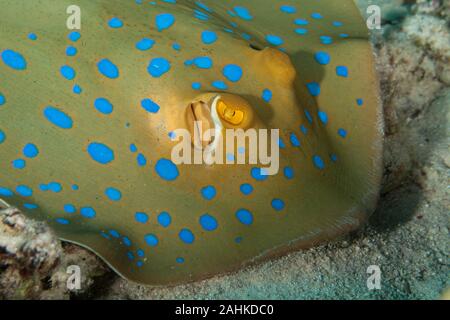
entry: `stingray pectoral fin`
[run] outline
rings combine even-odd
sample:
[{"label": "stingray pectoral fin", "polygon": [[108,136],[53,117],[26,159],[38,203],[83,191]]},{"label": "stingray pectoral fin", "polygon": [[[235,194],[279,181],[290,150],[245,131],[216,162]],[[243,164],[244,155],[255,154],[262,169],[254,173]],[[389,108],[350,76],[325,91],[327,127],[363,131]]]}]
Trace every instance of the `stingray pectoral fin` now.
[{"label": "stingray pectoral fin", "polygon": [[[289,1],[283,5],[274,0],[240,1],[223,0],[138,2],[133,1],[77,0],[83,15],[82,30],[66,30],[66,8],[73,3],[69,0],[3,1],[0,22],[0,197],[35,218],[48,221],[60,238],[80,244],[94,251],[123,276],[134,281],[156,285],[173,284],[197,280],[237,269],[249,263],[275,255],[297,246],[307,247],[359,226],[373,209],[381,178],[382,120],[378,89],[366,27],[352,1],[307,0]],[[195,118],[221,134],[226,129],[241,129],[249,142],[224,151],[226,163],[212,162],[219,140],[202,141],[207,154],[197,162],[176,162],[171,153],[184,139],[175,132],[194,133],[200,128],[191,123]],[[259,136],[269,147],[277,146],[269,163],[247,161],[261,150]],[[187,147],[192,154],[198,151],[188,133]],[[276,169],[273,175],[266,174],[272,164]]]}]

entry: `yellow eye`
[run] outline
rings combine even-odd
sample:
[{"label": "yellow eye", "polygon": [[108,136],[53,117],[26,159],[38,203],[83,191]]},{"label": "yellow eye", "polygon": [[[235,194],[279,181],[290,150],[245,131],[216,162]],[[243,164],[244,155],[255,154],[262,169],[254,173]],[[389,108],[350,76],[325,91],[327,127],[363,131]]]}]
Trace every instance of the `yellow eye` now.
[{"label": "yellow eye", "polygon": [[237,107],[227,105],[223,100],[220,100],[217,104],[217,111],[220,117],[227,122],[233,125],[240,125],[244,120],[244,115],[245,115],[244,111]]}]

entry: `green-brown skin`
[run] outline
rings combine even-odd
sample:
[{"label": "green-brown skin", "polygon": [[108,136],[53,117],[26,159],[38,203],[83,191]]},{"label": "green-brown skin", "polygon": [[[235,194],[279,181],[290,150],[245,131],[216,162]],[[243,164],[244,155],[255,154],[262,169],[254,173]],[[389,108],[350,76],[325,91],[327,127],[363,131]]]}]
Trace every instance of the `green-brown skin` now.
[{"label": "green-brown skin", "polygon": [[[95,252],[120,274],[130,280],[153,285],[166,285],[198,280],[238,269],[245,265],[284,253],[292,249],[309,247],[357,228],[374,210],[379,191],[382,159],[382,115],[372,53],[364,23],[352,0],[328,1],[283,1],[283,5],[295,6],[297,13],[283,13],[277,0],[241,1],[201,1],[214,12],[210,13],[189,1],[138,5],[133,1],[80,0],[76,2],[82,11],[81,38],[75,43],[68,39],[66,8],[74,1],[26,0],[5,0],[0,17],[0,54],[8,49],[20,53],[28,63],[24,70],[16,70],[0,59],[0,93],[5,100],[0,106],[0,130],[4,135],[0,148],[0,185],[5,201],[24,210],[31,217],[48,221],[62,239],[79,244]],[[286,148],[280,150],[280,173],[263,181],[256,181],[250,173],[254,165],[178,165],[178,177],[173,182],[162,179],[154,169],[160,158],[170,159],[172,148],[178,143],[168,138],[169,132],[186,127],[186,109],[194,101],[201,100],[208,104],[222,91],[210,85],[215,80],[223,80],[229,86],[225,92],[250,108],[253,121],[244,127],[279,129]],[[91,142],[100,142],[114,150],[114,160],[105,165],[95,161],[86,152]],[[43,110],[51,105],[70,116],[74,124],[69,130],[58,127],[47,120]],[[165,57],[171,64],[170,72],[154,78],[147,70],[150,59]],[[95,65],[105,57],[120,69],[120,76],[115,79],[104,77]],[[230,64],[242,66],[243,76],[238,82],[227,81],[221,70]],[[210,70],[184,65],[185,60],[207,55],[215,62]],[[171,12],[176,23],[159,32],[155,26],[155,16]],[[111,114],[103,114],[94,109],[94,100],[100,97],[106,97],[115,107]],[[244,5],[252,15],[252,21],[230,16],[227,10]],[[213,231],[205,231],[198,219],[207,213],[214,217],[219,226]],[[234,214],[243,207],[253,213],[253,223],[245,226]],[[215,31],[219,39],[213,44],[204,44],[200,37],[204,30]],[[149,113],[141,107],[141,100],[147,98],[160,106],[158,113]],[[32,159],[23,155],[23,147],[30,142],[38,147],[40,153]],[[59,67],[68,65],[77,71],[75,79],[69,81],[62,77]],[[196,236],[193,244],[184,243],[178,235],[181,229],[189,229]],[[136,43],[143,38],[153,39],[156,43],[147,51],[137,50]],[[201,188],[214,185],[217,194],[210,202],[202,197]],[[112,201],[104,194],[107,187],[119,189],[122,195],[120,201]],[[63,189],[59,192],[43,191],[38,186],[58,181]],[[170,226],[164,228],[157,220],[158,214],[168,211],[172,219]],[[316,62],[315,53],[326,51],[332,59],[326,66]],[[320,83],[321,94],[313,98],[305,85],[311,82]],[[285,42],[278,47],[267,42],[265,38],[268,34],[280,35]],[[79,214],[82,207],[93,207],[96,213],[94,219]],[[114,16],[121,19],[124,27],[112,29],[107,24]],[[33,196],[23,196],[15,189],[20,185],[30,186]],[[273,210],[271,199],[282,199],[286,206],[280,211]],[[239,187],[244,183],[250,183],[254,189],[250,195],[243,195]],[[208,21],[203,21],[193,17],[194,8],[210,16]],[[145,212],[149,219],[145,224],[135,221],[136,212]],[[157,246],[149,246],[144,239],[150,233],[158,238]],[[336,66],[347,66],[349,74],[345,78],[336,74]],[[121,237],[107,239],[99,233],[116,230]],[[287,179],[282,172],[287,165],[296,173],[293,179]],[[311,159],[318,154],[326,165],[320,170]],[[66,56],[65,51],[70,44],[78,49],[77,56]],[[301,143],[300,148],[290,144],[290,133],[295,133]],[[135,159],[139,152],[148,160],[145,166],[138,166]],[[269,103],[262,98],[262,91],[268,88],[273,92]],[[74,204],[77,212],[69,214],[63,211],[65,204]],[[15,159],[26,160],[24,169],[13,168]],[[322,44],[320,38],[323,34],[332,37],[333,44]],[[325,125],[318,117],[318,110],[327,113],[328,121]],[[308,26],[294,25],[294,19],[308,19]],[[83,90],[81,94],[74,94],[71,89],[77,83]],[[295,28],[308,28],[306,36],[295,33]],[[319,11],[324,19],[314,19],[309,15]],[[192,89],[192,82],[201,82],[201,90]],[[130,143],[138,146],[137,154],[129,151]],[[34,41],[26,38],[31,31],[38,36]],[[181,45],[181,51],[172,50],[174,41]],[[37,209],[26,209],[23,204],[37,204]],[[305,109],[313,116],[313,123],[308,122]],[[347,131],[345,138],[337,133],[342,127]],[[251,41],[241,37],[242,32],[251,35]],[[332,21],[343,21],[343,26],[333,26]],[[235,30],[233,34],[222,31],[224,27]],[[143,249],[144,257],[138,257],[137,249]],[[56,222],[61,218],[70,223],[66,225]],[[338,157],[336,163],[330,160],[332,153]],[[128,248],[124,242],[124,236],[132,243]],[[307,129],[306,135],[300,131],[301,124]],[[133,252],[133,261],[127,257],[127,252]]]}]

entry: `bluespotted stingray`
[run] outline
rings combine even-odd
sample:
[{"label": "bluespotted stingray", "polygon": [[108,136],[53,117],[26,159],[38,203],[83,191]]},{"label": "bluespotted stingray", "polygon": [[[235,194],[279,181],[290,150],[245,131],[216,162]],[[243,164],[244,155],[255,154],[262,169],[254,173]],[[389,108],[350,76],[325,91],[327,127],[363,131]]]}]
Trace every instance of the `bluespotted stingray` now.
[{"label": "bluespotted stingray", "polygon": [[[224,273],[300,248],[306,248],[359,227],[374,209],[378,195],[381,175],[382,119],[378,86],[367,29],[353,1],[306,0],[286,1],[264,0],[188,0],[142,1],[76,0],[81,10],[81,30],[67,30],[67,10],[73,0],[4,0],[0,7],[0,196],[7,204],[19,207],[30,217],[48,222],[62,239],[79,244],[95,252],[122,276],[137,282],[155,285],[174,284],[198,280]],[[262,165],[246,164],[175,165],[170,152],[178,142],[173,132],[180,128],[190,129],[186,119],[200,117],[208,126],[213,102],[219,99],[224,111],[219,116],[224,128],[255,128],[280,129],[280,169],[277,175],[264,175]]]}]

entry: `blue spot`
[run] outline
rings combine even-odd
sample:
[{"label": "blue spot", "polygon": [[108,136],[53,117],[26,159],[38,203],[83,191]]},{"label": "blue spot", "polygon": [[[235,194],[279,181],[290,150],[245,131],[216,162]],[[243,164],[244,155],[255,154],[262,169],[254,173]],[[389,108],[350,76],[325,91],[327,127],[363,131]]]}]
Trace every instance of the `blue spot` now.
[{"label": "blue spot", "polygon": [[9,49],[4,51],[3,51],[1,56],[4,63],[9,67],[16,70],[25,70],[27,66],[27,63],[23,56],[19,53]]},{"label": "blue spot", "polygon": [[106,233],[102,231],[101,233],[100,231],[100,235],[106,239],[109,240],[111,239],[109,235],[109,234]]},{"label": "blue spot", "polygon": [[181,264],[185,262],[185,259],[181,257],[177,257],[176,260],[177,263]]},{"label": "blue spot", "polygon": [[28,36],[29,39],[33,41],[37,40],[38,37],[37,36],[35,33],[30,33]]},{"label": "blue spot", "polygon": [[63,129],[68,129],[72,128],[73,124],[72,120],[67,114],[60,110],[56,108],[49,106],[44,109],[44,115],[48,121],[49,121],[53,124]]},{"label": "blue spot", "polygon": [[136,252],[136,254],[140,257],[144,257],[145,256],[145,252],[141,249],[138,249]]},{"label": "blue spot", "polygon": [[0,106],[4,105],[6,103],[6,99],[0,92]]},{"label": "blue spot", "polygon": [[303,125],[301,125],[300,128],[301,132],[305,135],[308,133],[308,129]]},{"label": "blue spot", "polygon": [[348,68],[345,66],[337,66],[336,69],[336,74],[341,77],[346,77],[344,78],[348,77]]},{"label": "blue spot", "polygon": [[155,166],[155,170],[158,175],[163,179],[169,181],[174,181],[179,176],[179,172],[177,166],[170,160],[164,158],[160,158],[157,162]]},{"label": "blue spot", "polygon": [[33,195],[33,190],[29,187],[24,185],[20,185],[16,187],[16,192],[20,195],[24,197],[29,197]]},{"label": "blue spot", "polygon": [[172,48],[177,51],[180,51],[181,49],[181,45],[177,43],[173,43]]},{"label": "blue spot", "polygon": [[91,207],[84,207],[80,209],[80,214],[84,217],[90,219],[95,218],[96,214],[96,211]]},{"label": "blue spot", "polygon": [[296,134],[295,133],[291,133],[290,136],[290,141],[292,145],[292,146],[296,147],[300,147],[301,145],[301,144]]},{"label": "blue spot", "polygon": [[188,229],[182,229],[179,233],[179,237],[183,242],[187,244],[191,244],[194,242],[195,238],[193,233]]},{"label": "blue spot", "polygon": [[320,85],[318,83],[314,82],[311,82],[306,85],[309,92],[313,97],[319,96],[321,91]]},{"label": "blue spot", "polygon": [[245,33],[242,33],[241,35],[244,39],[248,41],[252,39],[252,38],[249,34]]},{"label": "blue spot", "polygon": [[132,153],[136,153],[138,149],[137,148],[135,144],[131,144],[129,148]]},{"label": "blue spot", "polygon": [[195,82],[193,83],[192,84],[192,89],[197,90],[201,89],[201,83]]},{"label": "blue spot", "polygon": [[227,84],[225,82],[218,80],[213,82],[212,81],[212,86],[220,90],[227,90],[228,88]]},{"label": "blue spot", "polygon": [[315,59],[318,63],[322,65],[326,65],[329,64],[331,59],[329,54],[325,52],[317,52],[315,55]]},{"label": "blue spot", "polygon": [[47,185],[47,189],[53,192],[58,193],[62,191],[62,187],[60,183],[56,182],[51,182]]},{"label": "blue spot", "polygon": [[343,23],[339,21],[334,21],[333,20],[332,25],[336,27],[340,27],[343,26]]},{"label": "blue spot", "polygon": [[250,195],[253,191],[254,190],[252,186],[252,185],[245,183],[247,184],[242,184],[240,187],[240,191],[245,195]]},{"label": "blue spot", "polygon": [[290,180],[294,178],[294,170],[290,167],[285,167],[284,170],[284,174],[286,178]]},{"label": "blue spot", "polygon": [[263,181],[267,180],[268,176],[269,175],[265,174],[265,170],[260,168],[256,168],[256,167],[251,169],[251,175],[255,180],[259,181]]},{"label": "blue spot", "polygon": [[107,164],[114,160],[114,152],[107,146],[104,144],[95,142],[90,144],[89,145],[87,150],[92,159],[101,164]]},{"label": "blue spot", "polygon": [[118,238],[116,239],[120,238],[120,236],[119,232],[116,232],[118,231],[111,229],[113,230],[109,230],[109,234],[115,238]]},{"label": "blue spot", "polygon": [[338,156],[335,154],[331,154],[330,157],[331,161],[335,163],[336,162],[338,161]]},{"label": "blue spot", "polygon": [[77,54],[77,50],[76,48],[72,46],[68,46],[66,49],[66,55],[69,56],[75,56]]},{"label": "blue spot", "polygon": [[286,146],[282,138],[279,138],[278,144],[281,149],[285,149],[286,147]]},{"label": "blue spot", "polygon": [[313,123],[313,119],[310,113],[307,109],[304,109],[305,115],[308,121],[308,122],[312,124]]},{"label": "blue spot", "polygon": [[194,16],[198,19],[204,21],[205,21],[209,20],[209,16],[206,14],[198,10],[194,10]]},{"label": "blue spot", "polygon": [[328,36],[320,36],[321,43],[325,45],[328,45],[333,43],[333,41],[332,37]]},{"label": "blue spot", "polygon": [[299,28],[295,29],[295,32],[300,35],[306,35],[308,32],[308,30],[304,28]]},{"label": "blue spot", "polygon": [[76,73],[74,69],[72,67],[65,65],[60,68],[60,72],[63,77],[68,80],[72,80],[76,77]]},{"label": "blue spot", "polygon": [[313,13],[312,15],[311,13],[311,17],[314,19],[318,19],[317,20],[323,19],[323,16],[319,13]]},{"label": "blue spot", "polygon": [[72,184],[72,190],[75,190],[73,191],[79,190],[79,186],[74,184],[73,186]]},{"label": "blue spot", "polygon": [[163,227],[166,228],[171,224],[172,219],[169,213],[165,212],[163,212],[159,214],[157,218],[158,223]]},{"label": "blue spot", "polygon": [[280,199],[273,199],[271,203],[272,207],[277,211],[280,211],[284,209],[285,205],[284,201]]},{"label": "blue spot", "polygon": [[154,102],[150,99],[145,99],[141,101],[141,105],[147,112],[152,113],[157,113],[160,109],[159,105]]},{"label": "blue spot", "polygon": [[213,231],[217,229],[218,225],[217,220],[212,216],[208,214],[204,214],[206,215],[202,215],[199,220],[200,224],[205,231]]},{"label": "blue spot", "polygon": [[13,161],[12,164],[15,169],[24,169],[26,165],[26,161],[22,159],[17,159]]},{"label": "blue spot", "polygon": [[212,44],[217,41],[217,35],[215,32],[206,30],[207,31],[203,31],[201,37],[203,43],[206,44]]},{"label": "blue spot", "polygon": [[66,225],[70,224],[70,221],[66,219],[62,218],[56,218],[55,221],[60,224],[62,225]]},{"label": "blue spot", "polygon": [[23,207],[29,210],[33,210],[38,208],[38,205],[34,204],[26,203],[22,206],[25,206]]},{"label": "blue spot", "polygon": [[280,8],[281,11],[288,14],[293,14],[297,12],[297,10],[294,6],[286,5],[282,5]]},{"label": "blue spot", "polygon": [[155,42],[154,40],[146,38],[142,38],[136,45],[136,48],[142,51],[145,51],[150,49],[154,46]]},{"label": "blue spot", "polygon": [[4,187],[0,187],[0,196],[10,197],[14,195],[13,191],[12,191],[9,189]]},{"label": "blue spot", "polygon": [[154,247],[158,245],[159,241],[157,237],[153,234],[148,234],[146,235],[145,235],[144,239],[148,246]]},{"label": "blue spot", "polygon": [[273,95],[271,90],[267,89],[264,89],[262,94],[262,98],[265,102],[269,103],[272,99]]},{"label": "blue spot", "polygon": [[211,58],[207,57],[196,57],[193,61],[193,62],[198,68],[205,69],[209,69],[213,66],[213,62]]},{"label": "blue spot", "polygon": [[121,200],[122,196],[121,191],[115,188],[110,187],[105,190],[105,193],[107,196],[111,201],[117,201]]},{"label": "blue spot", "polygon": [[148,73],[152,76],[157,78],[160,77],[169,71],[171,67],[170,62],[164,58],[155,58],[150,61],[150,62],[147,69]]},{"label": "blue spot", "polygon": [[202,187],[201,193],[204,199],[208,200],[212,200],[216,195],[216,189],[212,186],[207,186],[203,188]]},{"label": "blue spot", "polygon": [[238,82],[242,77],[243,73],[241,67],[231,64],[226,66],[225,66],[223,70],[223,74],[229,81],[234,82]]},{"label": "blue spot", "polygon": [[81,36],[79,32],[75,31],[71,32],[68,36],[68,37],[71,41],[75,42],[79,40]]},{"label": "blue spot", "polygon": [[171,27],[175,22],[175,19],[173,15],[168,13],[164,13],[156,16],[156,20],[155,18],[157,28],[160,32]]},{"label": "blue spot", "polygon": [[94,106],[100,113],[107,114],[111,114],[113,110],[113,106],[110,102],[110,101],[105,98],[97,98],[94,102]]},{"label": "blue spot", "polygon": [[135,220],[140,223],[144,224],[148,222],[149,218],[147,214],[142,212],[136,212],[135,215]]},{"label": "blue spot", "polygon": [[317,169],[318,168],[319,170],[323,170],[325,168],[325,164],[323,160],[320,156],[316,155],[314,156],[313,157],[313,162]]},{"label": "blue spot", "polygon": [[119,18],[115,17],[111,19],[108,23],[109,27],[114,28],[121,28],[123,26],[123,22]]},{"label": "blue spot", "polygon": [[76,207],[74,205],[70,204],[65,204],[64,207],[64,211],[67,213],[72,214],[76,212]]},{"label": "blue spot", "polygon": [[347,136],[347,132],[346,130],[341,128],[341,129],[338,130],[339,137],[340,135],[342,138],[346,138]]},{"label": "blue spot", "polygon": [[284,42],[282,38],[278,36],[274,35],[267,35],[266,37],[266,41],[272,45],[277,46],[279,46],[283,44]]},{"label": "blue spot", "polygon": [[358,106],[362,106],[364,104],[364,100],[362,99],[357,99],[356,101]]},{"label": "blue spot", "polygon": [[204,4],[198,1],[196,1],[195,4],[202,9],[210,13],[214,12],[213,11],[213,10]]},{"label": "blue spot", "polygon": [[122,236],[122,240],[123,244],[127,247],[130,247],[132,244],[131,240],[128,237],[124,236],[123,238]]},{"label": "blue spot", "polygon": [[74,85],[73,89],[73,93],[77,94],[81,94],[82,92],[82,88],[78,85]]},{"label": "blue spot", "polygon": [[100,73],[106,77],[111,79],[115,79],[119,77],[119,70],[116,65],[112,63],[109,59],[103,59],[97,63],[97,66]]},{"label": "blue spot", "polygon": [[328,123],[328,115],[323,111],[318,111],[318,116],[321,122],[325,125]]},{"label": "blue spot", "polygon": [[133,253],[129,251],[126,253],[128,259],[131,261],[133,261],[135,258]]},{"label": "blue spot", "polygon": [[235,6],[233,9],[237,16],[242,19],[248,21],[252,20],[253,18],[253,17],[247,8],[240,6]]},{"label": "blue spot", "polygon": [[304,26],[306,26],[310,23],[307,20],[303,19],[297,19],[293,22],[297,25]]},{"label": "blue spot", "polygon": [[247,225],[251,225],[253,222],[253,216],[251,212],[245,209],[239,209],[236,213],[236,217],[242,224]]},{"label": "blue spot", "polygon": [[140,153],[141,154],[138,154],[137,158],[137,162],[138,166],[142,167],[146,165],[147,164],[147,160],[144,155]]},{"label": "blue spot", "polygon": [[39,149],[36,147],[37,146],[31,143],[28,143],[23,149],[23,153],[25,157],[30,158],[35,158],[39,153]]}]

